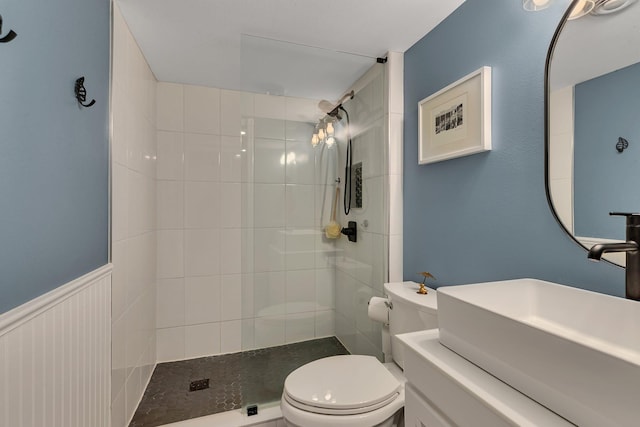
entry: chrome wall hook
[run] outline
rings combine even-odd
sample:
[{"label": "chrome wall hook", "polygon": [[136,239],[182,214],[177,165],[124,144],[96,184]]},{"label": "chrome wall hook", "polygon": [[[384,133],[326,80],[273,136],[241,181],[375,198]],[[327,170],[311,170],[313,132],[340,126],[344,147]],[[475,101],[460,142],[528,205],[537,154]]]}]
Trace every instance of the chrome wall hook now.
[{"label": "chrome wall hook", "polygon": [[[17,35],[17,33],[12,30],[10,30],[5,36],[0,38],[0,43],[6,43],[12,41]],[[2,17],[0,14],[0,35],[2,32]]]},{"label": "chrome wall hook", "polygon": [[90,107],[96,103],[95,99],[91,100],[87,105],[86,102],[86,90],[84,84],[85,76],[78,78],[75,82],[75,92],[76,98],[79,104],[84,107]]}]

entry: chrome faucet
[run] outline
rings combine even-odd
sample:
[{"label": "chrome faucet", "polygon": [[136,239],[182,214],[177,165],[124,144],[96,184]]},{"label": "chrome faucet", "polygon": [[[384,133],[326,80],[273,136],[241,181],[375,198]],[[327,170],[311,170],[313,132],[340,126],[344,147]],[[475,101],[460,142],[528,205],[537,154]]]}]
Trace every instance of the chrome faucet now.
[{"label": "chrome faucet", "polygon": [[588,251],[588,259],[595,261],[599,261],[604,253],[609,252],[626,252],[626,258],[625,269],[626,299],[640,300],[640,248],[639,244],[640,240],[640,213],[631,213],[611,212],[610,215],[626,216],[626,242],[616,243],[596,244]]}]

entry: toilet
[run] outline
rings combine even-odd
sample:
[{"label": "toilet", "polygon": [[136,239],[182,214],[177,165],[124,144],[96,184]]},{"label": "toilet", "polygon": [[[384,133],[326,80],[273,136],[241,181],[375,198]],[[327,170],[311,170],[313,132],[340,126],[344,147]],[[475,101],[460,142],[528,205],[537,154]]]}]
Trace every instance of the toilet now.
[{"label": "toilet", "polygon": [[392,427],[404,425],[404,384],[406,380],[403,374],[404,360],[404,347],[394,336],[404,333],[437,328],[437,309],[436,290],[428,289],[428,295],[417,294],[419,285],[413,282],[387,283],[384,287],[388,302],[388,325],[382,327],[383,351],[386,363],[381,363],[376,357],[360,355],[333,356],[311,362],[295,370],[286,378],[280,406],[286,425],[292,427],[318,427],[333,426],[356,427]]}]

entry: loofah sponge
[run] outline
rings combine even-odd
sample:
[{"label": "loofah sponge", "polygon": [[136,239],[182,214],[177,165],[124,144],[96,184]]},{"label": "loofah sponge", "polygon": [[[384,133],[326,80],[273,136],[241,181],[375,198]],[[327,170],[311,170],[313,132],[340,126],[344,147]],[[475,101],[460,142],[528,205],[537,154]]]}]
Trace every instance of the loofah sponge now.
[{"label": "loofah sponge", "polygon": [[339,223],[337,223],[335,219],[336,215],[336,205],[338,204],[339,196],[339,187],[336,187],[336,192],[334,201],[332,209],[332,214],[330,223],[325,227],[325,236],[329,239],[336,239],[341,237],[341,227]]},{"label": "loofah sponge", "polygon": [[334,221],[330,222],[325,228],[325,236],[330,239],[336,239],[340,237],[341,235],[341,226],[337,223]]}]

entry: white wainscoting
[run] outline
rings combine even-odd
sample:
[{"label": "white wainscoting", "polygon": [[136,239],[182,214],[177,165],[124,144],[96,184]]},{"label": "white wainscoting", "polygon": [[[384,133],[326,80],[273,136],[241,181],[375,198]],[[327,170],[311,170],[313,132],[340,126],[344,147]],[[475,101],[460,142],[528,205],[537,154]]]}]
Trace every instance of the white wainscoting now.
[{"label": "white wainscoting", "polygon": [[108,427],[110,423],[110,398],[111,268],[109,264],[35,299],[0,316],[0,427]]}]

